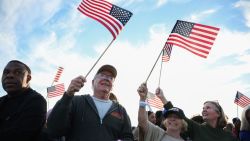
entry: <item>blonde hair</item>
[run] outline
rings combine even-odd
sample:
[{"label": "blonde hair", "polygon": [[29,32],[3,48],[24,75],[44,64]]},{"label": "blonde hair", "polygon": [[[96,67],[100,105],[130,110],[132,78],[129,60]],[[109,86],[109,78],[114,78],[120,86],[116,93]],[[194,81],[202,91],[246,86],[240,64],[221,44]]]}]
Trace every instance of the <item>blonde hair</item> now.
[{"label": "blonde hair", "polygon": [[[187,122],[183,119],[181,119],[182,121],[181,120],[182,124],[181,133],[183,133],[187,131],[188,126]],[[163,121],[163,125],[167,128],[166,119]]]},{"label": "blonde hair", "polygon": [[216,127],[220,128],[224,128],[226,126],[227,122],[226,117],[222,108],[218,102],[216,101],[207,101],[205,102],[204,103],[204,104],[209,103],[213,104],[217,109],[214,109],[218,112],[219,116],[217,120],[217,124]]}]

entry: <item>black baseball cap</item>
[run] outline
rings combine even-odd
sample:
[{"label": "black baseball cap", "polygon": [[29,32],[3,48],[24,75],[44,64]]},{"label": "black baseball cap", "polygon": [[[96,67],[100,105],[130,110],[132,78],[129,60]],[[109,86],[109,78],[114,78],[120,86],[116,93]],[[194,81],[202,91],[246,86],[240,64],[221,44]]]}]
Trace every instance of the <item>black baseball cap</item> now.
[{"label": "black baseball cap", "polygon": [[113,76],[115,79],[117,75],[117,71],[114,66],[106,64],[106,65],[101,66],[97,72],[96,74],[99,74],[101,72],[106,71],[110,72]]},{"label": "black baseball cap", "polygon": [[167,110],[166,108],[163,112],[163,116],[166,118],[171,114],[176,114],[179,118],[184,119],[185,116],[183,110],[179,108],[175,107],[172,108]]}]

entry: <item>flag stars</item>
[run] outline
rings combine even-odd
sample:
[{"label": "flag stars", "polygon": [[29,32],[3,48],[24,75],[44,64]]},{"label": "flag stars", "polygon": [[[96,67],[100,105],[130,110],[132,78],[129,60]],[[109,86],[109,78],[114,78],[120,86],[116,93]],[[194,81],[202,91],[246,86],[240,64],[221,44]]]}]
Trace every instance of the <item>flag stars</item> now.
[{"label": "flag stars", "polygon": [[[191,31],[194,25],[194,23],[179,21],[177,21],[177,23],[172,32],[173,33],[177,33],[183,36],[188,37],[189,37]],[[186,30],[183,30],[184,29]]]},{"label": "flag stars", "polygon": [[125,26],[125,25],[131,17],[132,15],[132,13],[131,12],[121,8],[114,5],[113,5],[111,9],[110,14],[111,15],[121,22],[124,26]]}]

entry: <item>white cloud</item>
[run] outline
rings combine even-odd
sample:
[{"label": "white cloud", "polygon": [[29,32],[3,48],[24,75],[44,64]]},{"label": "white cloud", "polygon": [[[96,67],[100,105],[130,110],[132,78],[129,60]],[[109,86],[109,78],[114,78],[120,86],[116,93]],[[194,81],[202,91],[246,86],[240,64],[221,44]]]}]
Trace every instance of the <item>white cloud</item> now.
[{"label": "white cloud", "polygon": [[189,19],[194,22],[198,22],[202,20],[202,19],[207,17],[212,14],[213,14],[218,10],[214,9],[210,9],[197,13],[190,14],[192,15],[187,19]]},{"label": "white cloud", "polygon": [[[233,108],[231,108],[236,106],[233,102],[235,95],[237,89],[244,93],[249,87],[248,85],[238,81],[232,81],[239,77],[243,74],[249,72],[250,60],[248,55],[243,53],[247,50],[247,39],[249,39],[250,33],[235,32],[224,29],[219,34],[211,53],[206,60],[194,55],[179,47],[174,47],[172,53],[171,59],[169,63],[164,63],[163,66],[161,81],[161,86],[165,92],[165,96],[177,106],[182,107],[188,117],[201,112],[203,102],[207,100],[218,100],[222,105],[226,112],[231,118],[236,116]],[[137,124],[137,114],[139,97],[136,90],[139,85],[145,81],[152,67],[166,40],[166,26],[163,24],[155,24],[149,30],[150,38],[147,42],[141,43],[133,44],[128,41],[116,40],[87,78],[87,82],[83,89],[78,94],[92,93],[91,86],[91,81],[97,69],[103,64],[109,63],[114,65],[118,69],[118,74],[113,92],[116,94],[121,104],[125,106],[131,118],[133,126]],[[62,66],[65,68],[60,81],[65,83],[66,89],[71,80],[80,74],[85,75],[108,44],[102,43],[96,45],[95,49],[98,55],[93,58],[87,56],[82,52],[73,52],[72,48],[75,44],[70,44],[58,47],[58,44],[63,45],[65,41],[58,38],[56,32],[51,32],[49,36],[44,37],[39,40],[33,40],[29,45],[35,45],[30,52],[30,59],[23,60],[32,67],[33,75],[31,86],[46,96],[46,87],[50,85],[54,77],[57,66]],[[217,61],[224,57],[233,54],[239,55],[238,59],[245,62],[236,66],[232,64],[224,66],[213,66]],[[148,81],[148,86],[150,91],[154,92],[158,85],[160,65],[159,61]],[[50,108],[60,97],[50,99]],[[72,32],[72,36],[68,36],[69,40],[75,40]]]},{"label": "white cloud", "polygon": [[0,16],[2,20],[1,19],[0,25],[6,32],[10,30],[13,31],[18,27],[21,28],[25,28],[25,32],[32,30],[32,28],[38,24],[42,24],[48,21],[57,11],[59,7],[62,0],[55,0],[51,2],[49,2],[41,0],[36,1],[30,0],[26,0],[25,2],[21,1],[9,0],[5,0],[1,2],[1,11]]},{"label": "white cloud", "polygon": [[163,5],[167,3],[167,0],[158,0],[157,5],[157,7],[161,7]]},{"label": "white cloud", "polygon": [[[225,52],[228,55],[236,53],[240,54],[244,53],[246,43],[245,39],[248,34],[229,31],[225,30],[220,33],[220,37],[218,38],[214,48],[213,53],[209,55],[208,59],[202,59],[181,48],[174,47],[170,62],[163,65],[161,84],[167,98],[172,101],[175,105],[184,109],[187,116],[200,113],[203,102],[207,100],[219,100],[226,112],[230,116],[235,116],[232,107],[235,106],[233,102],[236,90],[244,91],[249,87],[248,84],[243,84],[237,81],[231,82],[242,74],[248,72],[250,63],[249,56],[244,55],[237,58],[246,63],[244,64],[235,66],[231,65],[218,67],[211,67],[213,63],[220,59]],[[137,124],[137,114],[139,97],[136,90],[140,83],[145,81],[158,55],[166,40],[166,27],[162,24],[158,24],[152,26],[149,30],[150,38],[147,42],[135,44],[133,44],[128,41],[116,40],[87,78],[88,81],[85,86],[78,94],[92,93],[91,86],[91,81],[97,69],[103,64],[109,63],[114,65],[118,71],[118,75],[113,92],[117,95],[121,104],[125,106],[131,118],[133,125]],[[31,57],[34,60],[28,62],[35,68],[39,68],[33,74],[32,87],[39,90],[45,97],[46,91],[46,87],[50,85],[56,71],[56,66],[63,66],[65,70],[62,75],[61,82],[65,82],[66,88],[72,79],[80,74],[85,75],[108,44],[104,43],[99,44],[95,47],[98,54],[95,58],[90,58],[82,53],[72,52],[71,48],[61,48],[53,47],[53,44],[62,44],[63,41],[58,39],[56,34],[52,32],[48,37],[32,43],[36,45],[31,52]],[[158,84],[160,66],[159,61],[148,81],[148,86],[150,91],[154,92]],[[55,104],[59,97],[50,99],[51,106]],[[227,42],[230,36],[235,36],[234,40],[230,40],[230,47]],[[237,49],[233,48],[237,45]],[[235,52],[229,50],[235,50]]]},{"label": "white cloud", "polygon": [[248,0],[241,0],[237,2],[237,4],[236,2],[234,6],[238,8],[242,8],[243,10],[246,21],[246,26],[250,27],[250,1]]}]

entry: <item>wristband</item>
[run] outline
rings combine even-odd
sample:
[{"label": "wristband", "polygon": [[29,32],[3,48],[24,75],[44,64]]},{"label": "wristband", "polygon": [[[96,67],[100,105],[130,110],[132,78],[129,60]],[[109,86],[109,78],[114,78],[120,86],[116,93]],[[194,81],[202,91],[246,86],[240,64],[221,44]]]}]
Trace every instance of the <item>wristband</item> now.
[{"label": "wristband", "polygon": [[141,108],[145,108],[147,106],[147,102],[143,101],[141,101],[140,100],[139,105]]}]

